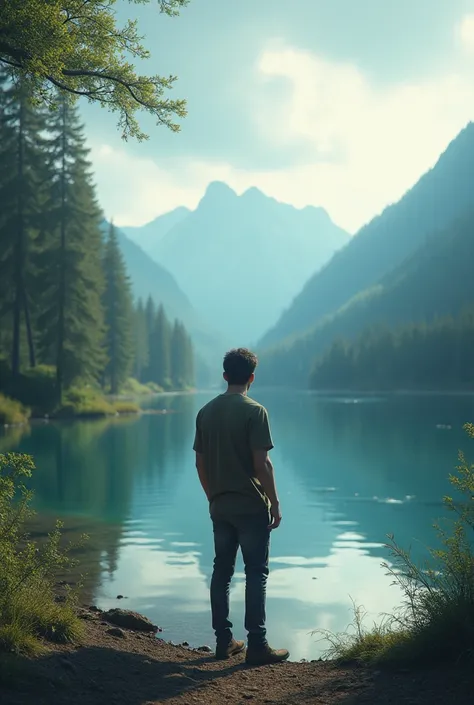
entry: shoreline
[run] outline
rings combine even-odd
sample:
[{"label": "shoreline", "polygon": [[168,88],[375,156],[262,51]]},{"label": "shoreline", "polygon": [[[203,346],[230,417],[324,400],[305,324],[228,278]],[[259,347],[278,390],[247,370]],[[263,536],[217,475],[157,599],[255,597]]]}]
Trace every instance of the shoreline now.
[{"label": "shoreline", "polygon": [[84,625],[84,635],[80,644],[44,644],[43,652],[32,658],[10,657],[6,669],[7,681],[0,681],[1,705],[103,705],[108,702],[117,705],[190,705],[195,702],[204,705],[226,705],[230,702],[276,705],[375,705],[384,703],[396,705],[469,705],[472,701],[472,678],[469,668],[428,669],[423,671],[387,671],[355,665],[340,665],[332,661],[288,662],[274,666],[252,667],[246,665],[242,655],[227,661],[217,661],[208,649],[192,649],[186,645],[176,646],[156,637],[154,632],[118,627],[109,621],[108,614],[89,606],[77,610]]}]

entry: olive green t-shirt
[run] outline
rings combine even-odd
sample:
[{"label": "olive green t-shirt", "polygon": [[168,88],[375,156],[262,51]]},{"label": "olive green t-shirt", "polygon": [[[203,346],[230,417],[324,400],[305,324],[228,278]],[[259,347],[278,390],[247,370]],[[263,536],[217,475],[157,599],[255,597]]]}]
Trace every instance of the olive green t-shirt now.
[{"label": "olive green t-shirt", "polygon": [[203,454],[208,483],[211,515],[242,514],[256,513],[268,510],[269,502],[261,485],[255,476],[252,450],[271,450],[273,446],[267,411],[264,407],[246,395],[236,393],[219,395],[203,407],[199,412],[196,419],[196,434],[193,448],[198,453]]}]

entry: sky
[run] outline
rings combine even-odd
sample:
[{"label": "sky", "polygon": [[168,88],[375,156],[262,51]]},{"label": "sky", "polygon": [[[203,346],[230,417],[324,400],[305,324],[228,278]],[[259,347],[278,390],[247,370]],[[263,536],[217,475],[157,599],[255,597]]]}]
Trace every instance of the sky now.
[{"label": "sky", "polygon": [[254,185],[268,195],[299,208],[308,205],[323,206],[337,224],[354,233],[390,203],[397,201],[436,161],[452,139],[474,116],[474,0],[257,0],[192,0],[177,19],[161,15],[154,0],[147,7],[117,0],[118,23],[129,17],[136,18],[152,57],[139,65],[140,72],[179,76],[171,95],[188,99],[188,113],[177,135],[155,124],[151,117],[141,114],[140,123],[151,138],[146,142],[122,141],[114,115],[86,103],[81,105],[100,201],[107,217],[119,225],[140,225],[180,205],[195,209],[209,182],[223,180],[239,193]]}]

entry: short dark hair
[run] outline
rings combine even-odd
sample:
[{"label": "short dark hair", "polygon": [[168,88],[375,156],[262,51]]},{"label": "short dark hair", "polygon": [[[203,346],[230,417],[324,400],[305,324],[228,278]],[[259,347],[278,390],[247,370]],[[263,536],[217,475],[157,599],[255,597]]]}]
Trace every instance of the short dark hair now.
[{"label": "short dark hair", "polygon": [[233,385],[242,385],[247,383],[249,379],[256,369],[258,362],[257,356],[249,350],[245,348],[237,348],[227,352],[224,357],[223,365],[228,384]]}]

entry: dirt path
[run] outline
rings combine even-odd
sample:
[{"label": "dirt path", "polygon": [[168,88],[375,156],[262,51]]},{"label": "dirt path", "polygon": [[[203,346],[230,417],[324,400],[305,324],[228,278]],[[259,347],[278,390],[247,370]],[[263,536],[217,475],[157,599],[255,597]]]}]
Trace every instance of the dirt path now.
[{"label": "dirt path", "polygon": [[82,646],[49,647],[41,657],[25,662],[26,670],[13,688],[0,687],[0,705],[155,705],[162,702],[171,705],[231,705],[245,703],[279,705],[473,705],[474,676],[467,671],[438,669],[434,672],[389,674],[358,668],[341,668],[327,662],[293,663],[257,668],[246,667],[243,658],[227,662],[217,662],[208,654],[170,645],[151,636],[124,630],[120,637],[107,634],[111,626],[101,622],[101,616],[90,614],[85,622],[86,636]]}]

